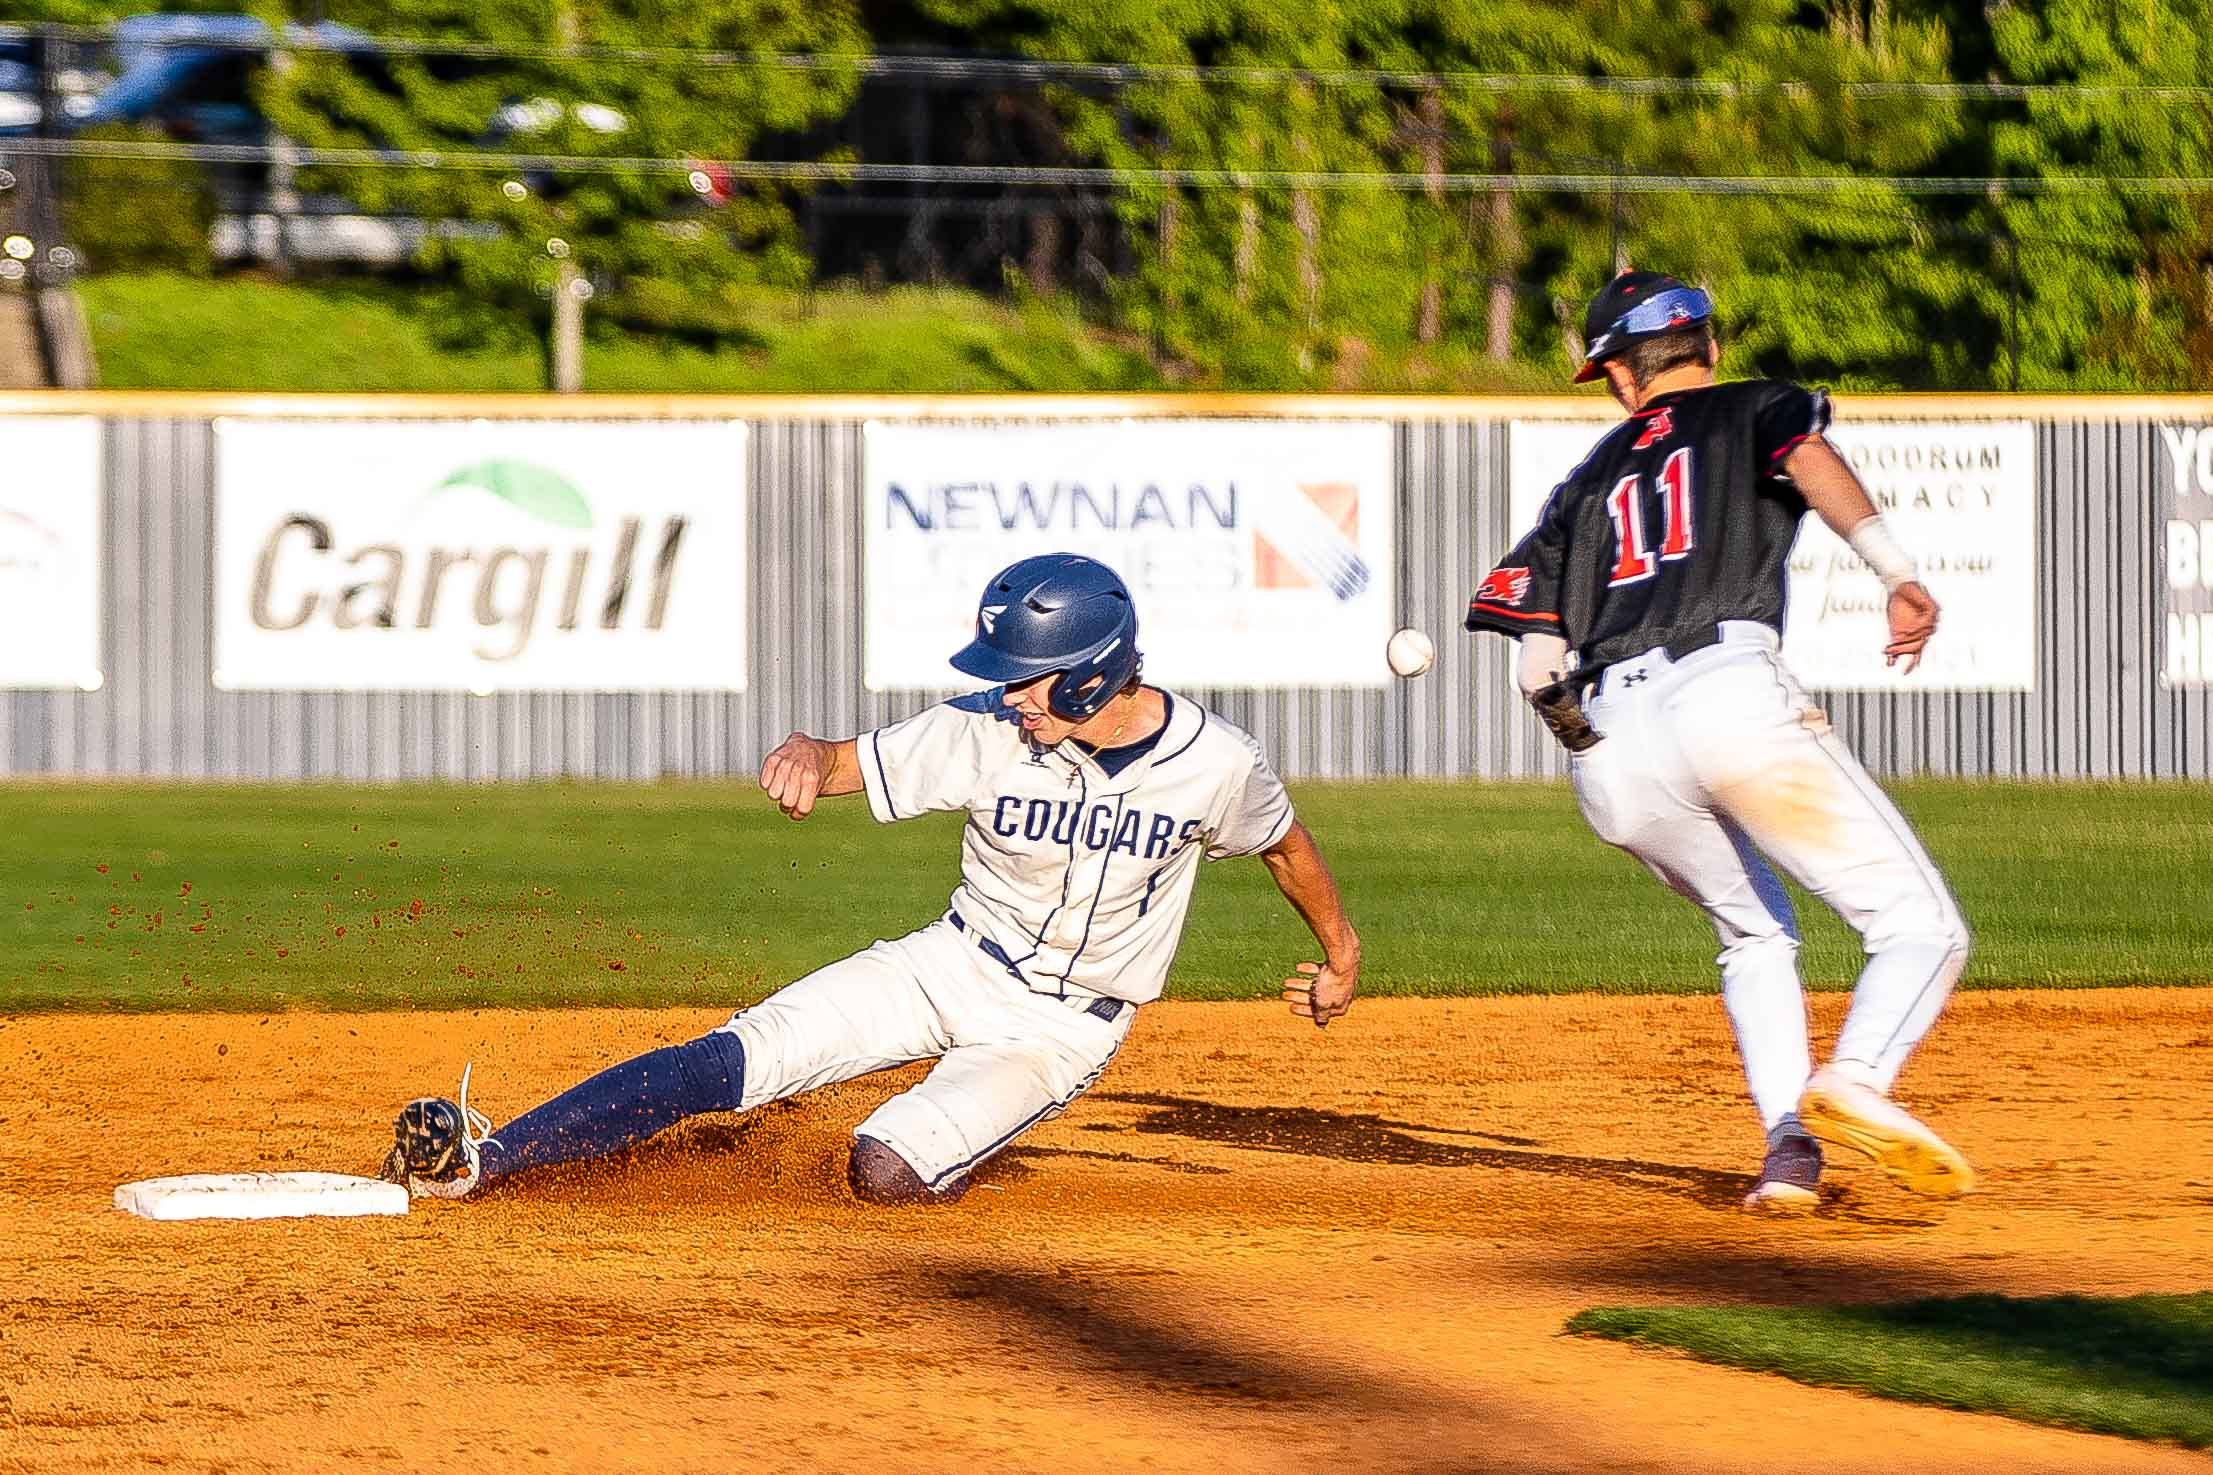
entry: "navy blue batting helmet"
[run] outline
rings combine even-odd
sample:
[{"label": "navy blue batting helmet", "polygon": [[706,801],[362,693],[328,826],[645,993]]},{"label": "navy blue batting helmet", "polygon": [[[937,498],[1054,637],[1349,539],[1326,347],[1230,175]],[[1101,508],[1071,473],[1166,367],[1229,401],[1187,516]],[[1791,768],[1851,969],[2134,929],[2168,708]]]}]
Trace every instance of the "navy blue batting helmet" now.
[{"label": "navy blue batting helmet", "polygon": [[1024,558],[991,578],[980,602],[975,639],[951,658],[951,665],[967,674],[999,684],[1019,684],[1058,672],[1062,677],[1048,700],[1049,708],[1065,721],[1082,722],[1095,715],[1140,672],[1135,606],[1123,581],[1108,566],[1078,554],[1056,553]]}]

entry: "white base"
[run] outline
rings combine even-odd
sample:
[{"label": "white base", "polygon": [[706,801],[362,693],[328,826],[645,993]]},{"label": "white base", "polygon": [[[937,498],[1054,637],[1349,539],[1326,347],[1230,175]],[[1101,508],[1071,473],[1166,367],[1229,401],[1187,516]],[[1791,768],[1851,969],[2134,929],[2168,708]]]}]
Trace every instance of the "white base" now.
[{"label": "white base", "polygon": [[113,1195],[116,1208],[153,1220],[254,1219],[326,1216],[405,1215],[410,1200],[405,1186],[359,1176],[316,1172],[247,1173],[195,1174],[140,1181],[119,1186]]}]

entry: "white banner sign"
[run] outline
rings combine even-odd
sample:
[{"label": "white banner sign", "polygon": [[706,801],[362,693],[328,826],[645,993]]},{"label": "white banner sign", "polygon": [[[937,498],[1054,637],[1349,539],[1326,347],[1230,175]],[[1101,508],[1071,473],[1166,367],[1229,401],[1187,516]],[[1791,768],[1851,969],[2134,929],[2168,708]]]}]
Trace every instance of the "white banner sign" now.
[{"label": "white banner sign", "polygon": [[2159,504],[2163,511],[2161,681],[2167,687],[2202,686],[2213,682],[2213,425],[2160,425],[2158,429],[2166,475],[2160,481]]},{"label": "white banner sign", "polygon": [[738,690],[746,685],[746,427],[738,423],[633,424],[537,422],[272,422],[217,421],[215,685],[232,690]]},{"label": "white banner sign", "polygon": [[101,596],[104,563],[100,535],[102,448],[99,422],[92,417],[0,419],[0,628],[12,636],[0,646],[0,688],[59,688],[95,690],[101,687]]},{"label": "white banner sign", "polygon": [[[1886,599],[1879,580],[1817,517],[1806,517],[1790,560],[1784,658],[1794,673],[1810,687],[1831,690],[2032,690],[2035,677],[2036,590],[2034,436],[2026,421],[1972,422],[1868,421],[1835,423],[1827,436],[1856,471],[1904,548],[1919,560],[1924,582],[1942,606],[1941,629],[1911,676],[1885,666]],[[1514,421],[1511,427],[1509,492],[1515,539],[1533,525],[1546,497],[1587,455],[1610,423]]]},{"label": "white banner sign", "polygon": [[951,688],[967,684],[946,660],[972,637],[984,581],[1004,566],[1027,555],[1067,550],[1100,559],[1125,578],[1136,602],[1147,676],[1170,685],[1238,687],[1380,686],[1389,679],[1382,652],[1395,624],[1391,429],[1383,423],[1122,421],[1007,426],[871,423],[865,429],[865,680],[869,689]]}]

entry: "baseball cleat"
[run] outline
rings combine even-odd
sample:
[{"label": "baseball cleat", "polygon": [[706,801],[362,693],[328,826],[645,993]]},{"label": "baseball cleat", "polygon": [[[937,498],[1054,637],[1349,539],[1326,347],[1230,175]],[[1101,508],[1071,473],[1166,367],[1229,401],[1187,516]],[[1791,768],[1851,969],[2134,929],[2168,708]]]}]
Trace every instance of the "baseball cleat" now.
[{"label": "baseball cleat", "polygon": [[1918,1119],[1869,1086],[1852,1081],[1832,1067],[1825,1067],[1810,1078],[1797,1112],[1805,1130],[1824,1143],[1853,1150],[1873,1159],[1893,1182],[1913,1193],[1947,1199],[1973,1192],[1976,1181],[1974,1171],[1963,1156]]},{"label": "baseball cleat", "polygon": [[1787,1117],[1771,1130],[1759,1177],[1744,1201],[1746,1210],[1773,1215],[1801,1215],[1813,1212],[1818,1205],[1817,1187],[1823,1164],[1821,1145],[1804,1131],[1796,1117]]},{"label": "baseball cleat", "polygon": [[394,1143],[379,1172],[380,1178],[406,1186],[411,1196],[460,1199],[475,1189],[480,1181],[481,1145],[495,1143],[490,1120],[467,1105],[468,1082],[473,1065],[465,1067],[458,1099],[427,1097],[408,1102],[394,1123]]}]

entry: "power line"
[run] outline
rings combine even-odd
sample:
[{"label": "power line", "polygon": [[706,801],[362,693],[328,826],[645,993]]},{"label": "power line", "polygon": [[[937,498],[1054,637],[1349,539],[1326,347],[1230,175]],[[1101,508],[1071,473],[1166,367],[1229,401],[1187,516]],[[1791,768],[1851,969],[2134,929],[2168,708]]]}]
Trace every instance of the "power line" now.
[{"label": "power line", "polygon": [[[1704,78],[1507,74],[1362,68],[1308,69],[1283,67],[1127,62],[1084,62],[960,55],[799,53],[641,46],[539,44],[367,36],[339,38],[296,27],[279,38],[151,38],[136,45],[213,50],[362,52],[486,60],[606,62],[839,73],[894,80],[995,83],[1076,83],[1305,84],[1322,87],[1373,87],[1489,93],[1735,98],[1839,96],[1957,102],[2067,100],[2213,103],[2213,87],[2140,84],[1881,81],[1750,81]],[[110,29],[86,26],[33,27],[58,38],[98,43],[113,39]]]},{"label": "power line", "polygon": [[2041,196],[2103,192],[2165,194],[2213,193],[2213,178],[2176,176],[1915,177],[1894,175],[1708,176],[1660,173],[1458,173],[1196,168],[1129,168],[1074,166],[838,163],[318,147],[303,145],[226,145],[78,139],[0,139],[0,155],[66,158],[86,157],[227,164],[291,163],[300,166],[590,175],[633,174],[684,176],[704,170],[756,182],[1017,185],[1107,188],[1136,185],[1196,189],[1358,190],[1594,194],[1686,194],[1815,197],[1881,191],[1920,196]]}]

